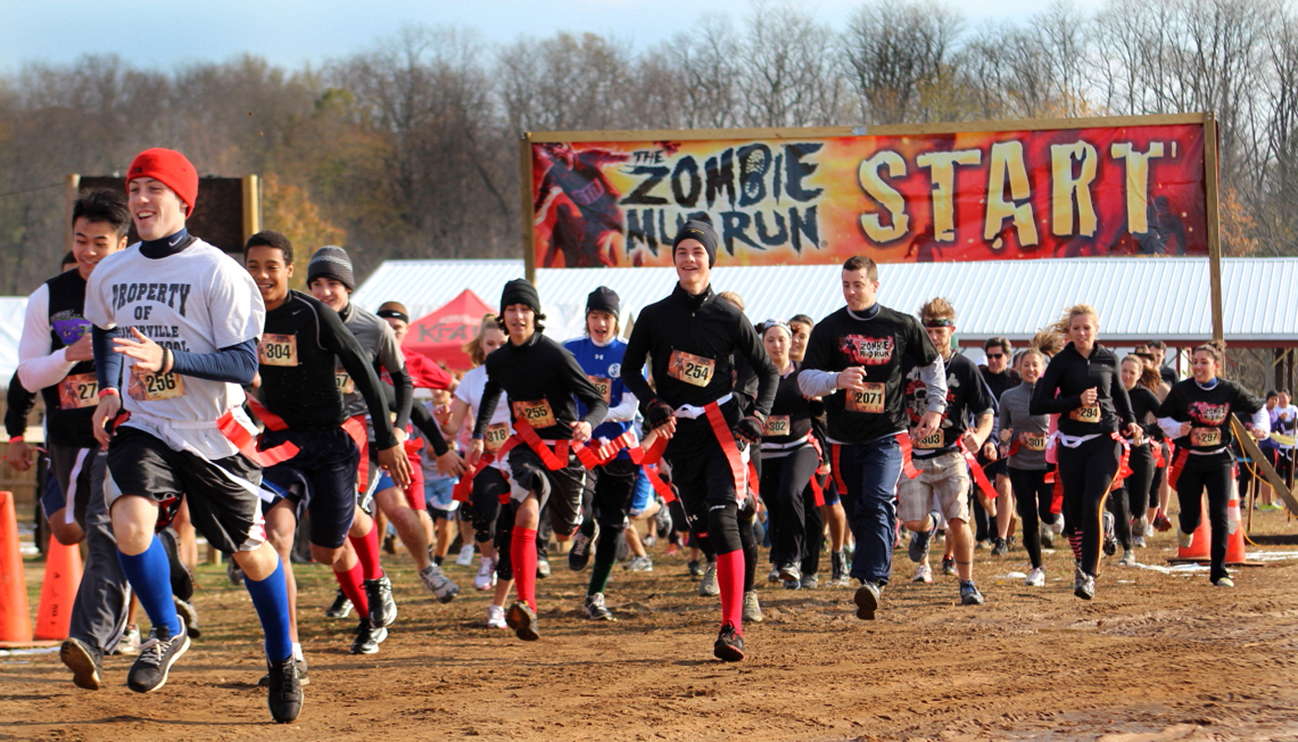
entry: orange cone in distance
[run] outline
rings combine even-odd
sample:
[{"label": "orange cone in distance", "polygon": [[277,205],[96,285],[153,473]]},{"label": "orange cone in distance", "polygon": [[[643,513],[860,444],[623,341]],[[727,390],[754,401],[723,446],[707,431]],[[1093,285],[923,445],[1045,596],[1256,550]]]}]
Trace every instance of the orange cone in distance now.
[{"label": "orange cone in distance", "polygon": [[1189,548],[1179,547],[1177,558],[1183,560],[1208,560],[1210,556],[1211,532],[1205,505],[1201,497],[1199,504],[1201,512],[1199,525],[1195,531],[1193,541]]},{"label": "orange cone in distance", "polygon": [[82,564],[78,545],[65,545],[51,538],[47,552],[46,568],[33,639],[61,641],[68,638],[70,625],[71,611],[82,576]]}]

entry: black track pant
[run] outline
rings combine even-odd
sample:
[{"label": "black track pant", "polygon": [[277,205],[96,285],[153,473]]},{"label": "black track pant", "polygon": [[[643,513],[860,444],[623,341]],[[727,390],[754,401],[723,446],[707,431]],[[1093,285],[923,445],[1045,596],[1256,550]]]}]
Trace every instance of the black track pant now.
[{"label": "black track pant", "polygon": [[1053,496],[1053,484],[1045,481],[1046,470],[1025,470],[1012,468],[1007,469],[1009,475],[1022,531],[1023,544],[1029,556],[1033,568],[1040,568],[1042,564],[1042,557],[1038,519],[1042,522],[1049,524],[1055,523],[1058,516],[1051,511]]},{"label": "black track pant", "polygon": [[1063,505],[1065,520],[1065,532],[1068,536],[1075,558],[1079,560],[1083,570],[1093,576],[1097,574],[1102,536],[1102,512],[1120,460],[1120,445],[1107,435],[1103,434],[1074,448],[1061,445],[1057,447],[1058,474],[1063,484]]},{"label": "black track pant", "polygon": [[1180,528],[1183,533],[1192,533],[1200,526],[1202,495],[1207,490],[1207,510],[1211,532],[1211,557],[1210,580],[1214,581],[1227,575],[1225,564],[1228,537],[1227,528],[1227,503],[1230,495],[1232,458],[1229,452],[1207,455],[1188,455],[1175,485],[1180,507]]},{"label": "black track pant", "polygon": [[800,564],[807,554],[807,505],[804,494],[819,462],[815,448],[805,445],[783,456],[766,458],[762,462],[761,494],[768,509],[768,527],[771,533],[771,546],[772,560],[777,566],[787,564]]}]

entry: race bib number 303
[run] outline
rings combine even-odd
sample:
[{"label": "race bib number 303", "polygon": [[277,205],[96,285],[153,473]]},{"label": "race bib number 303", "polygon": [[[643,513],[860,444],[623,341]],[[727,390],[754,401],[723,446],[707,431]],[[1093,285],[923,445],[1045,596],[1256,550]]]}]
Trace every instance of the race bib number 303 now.
[{"label": "race bib number 303", "polygon": [[264,365],[289,367],[298,365],[296,335],[267,333],[262,336],[259,348],[260,362]]},{"label": "race bib number 303", "polygon": [[67,410],[97,406],[98,402],[97,391],[97,378],[95,373],[86,373],[66,377],[59,385],[59,391],[60,409]]},{"label": "race bib number 303", "polygon": [[845,390],[846,398],[846,407],[848,411],[876,414],[883,414],[885,407],[884,400],[885,384],[866,382],[863,391]]},{"label": "race bib number 303", "polygon": [[183,377],[173,372],[162,373],[142,371],[138,366],[132,366],[128,387],[128,393],[130,397],[138,401],[159,401],[181,397],[184,393]]},{"label": "race bib number 303", "polygon": [[943,448],[945,443],[945,435],[943,431],[939,429],[934,431],[928,435],[918,439],[915,445],[916,449],[933,450]]},{"label": "race bib number 303", "polygon": [[677,350],[673,350],[669,359],[668,370],[668,375],[680,381],[699,387],[706,387],[709,383],[715,369],[715,360]]},{"label": "race bib number 303", "polygon": [[512,405],[515,418],[526,422],[535,429],[547,428],[555,425],[556,421],[550,406],[548,400],[542,399],[534,401],[513,401]]}]

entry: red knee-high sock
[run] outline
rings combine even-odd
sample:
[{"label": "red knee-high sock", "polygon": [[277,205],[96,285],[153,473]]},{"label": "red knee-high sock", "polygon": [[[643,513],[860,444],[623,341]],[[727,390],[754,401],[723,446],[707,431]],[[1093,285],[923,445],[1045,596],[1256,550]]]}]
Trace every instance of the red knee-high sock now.
[{"label": "red knee-high sock", "polygon": [[717,569],[717,576],[722,606],[722,625],[729,623],[735,627],[736,632],[742,635],[742,612],[745,566],[742,549],[725,554],[718,554],[716,559]]},{"label": "red knee-high sock", "polygon": [[381,567],[377,527],[373,522],[369,533],[362,537],[348,536],[358,556],[363,571],[364,579],[377,579],[383,575],[383,571]]},{"label": "red knee-high sock", "polygon": [[357,563],[353,568],[345,572],[334,571],[334,574],[343,592],[353,604],[359,616],[367,616],[369,611],[367,597],[362,585],[363,571],[361,564]]},{"label": "red knee-high sock", "polygon": [[535,592],[537,561],[536,546],[537,530],[515,527],[512,533],[511,544],[511,553],[517,600],[525,601],[535,612],[536,608]]}]

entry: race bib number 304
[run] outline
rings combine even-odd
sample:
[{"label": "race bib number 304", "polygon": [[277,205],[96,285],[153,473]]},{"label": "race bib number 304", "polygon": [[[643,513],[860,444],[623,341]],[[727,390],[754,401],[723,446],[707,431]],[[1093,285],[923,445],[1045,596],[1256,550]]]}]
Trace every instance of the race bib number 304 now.
[{"label": "race bib number 304", "polygon": [[846,398],[846,407],[848,411],[876,414],[883,414],[885,407],[884,402],[885,384],[866,382],[863,391],[845,390]]},{"label": "race bib number 304", "polygon": [[668,375],[680,381],[699,387],[706,387],[711,380],[715,367],[715,360],[676,350],[673,351],[669,359],[668,370]]},{"label": "race bib number 304", "polygon": [[262,336],[259,348],[260,361],[263,365],[276,366],[297,366],[298,362],[295,335],[267,333]]},{"label": "race bib number 304", "polygon": [[543,399],[535,401],[513,401],[512,405],[515,418],[527,422],[532,428],[539,429],[554,426],[556,422],[548,400]]},{"label": "race bib number 304", "polygon": [[59,391],[60,409],[67,410],[97,406],[98,402],[97,391],[97,378],[95,373],[86,373],[66,377],[59,385]]},{"label": "race bib number 304", "polygon": [[173,372],[162,373],[142,371],[138,366],[132,366],[128,387],[128,393],[130,397],[138,401],[158,401],[180,397],[184,395],[184,388],[183,377]]}]

